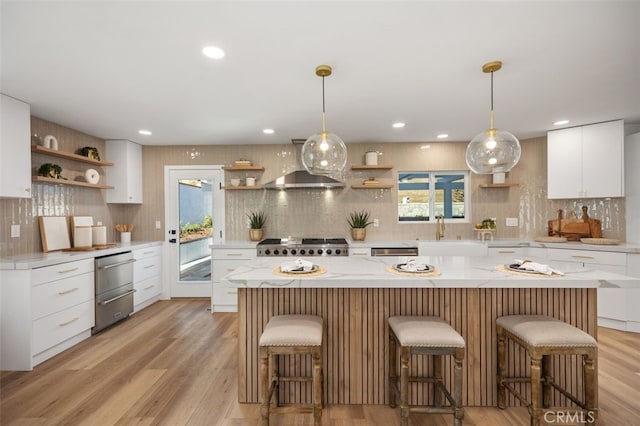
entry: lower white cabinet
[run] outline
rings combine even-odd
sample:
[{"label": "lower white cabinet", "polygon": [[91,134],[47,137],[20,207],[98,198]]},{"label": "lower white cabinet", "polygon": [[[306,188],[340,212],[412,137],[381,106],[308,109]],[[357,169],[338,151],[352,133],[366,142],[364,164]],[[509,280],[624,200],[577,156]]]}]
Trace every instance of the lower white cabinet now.
[{"label": "lower white cabinet", "polygon": [[249,248],[229,248],[222,246],[212,248],[212,287],[211,312],[237,312],[237,288],[230,287],[226,286],[221,283],[221,278],[233,271],[238,267],[257,257],[255,247]]},{"label": "lower white cabinet", "polygon": [[488,255],[494,257],[498,257],[505,260],[505,262],[512,261],[516,259],[522,259],[525,255],[525,247],[495,247],[491,248],[488,248]]},{"label": "lower white cabinet", "polygon": [[134,267],[134,313],[159,300],[162,289],[161,263],[162,257],[162,246],[154,246],[131,251],[135,260]]},{"label": "lower white cabinet", "polygon": [[10,270],[2,271],[1,302],[1,316],[0,369],[5,370],[30,370],[36,365],[46,360],[89,337],[94,323],[94,261],[92,258],[26,270]]}]

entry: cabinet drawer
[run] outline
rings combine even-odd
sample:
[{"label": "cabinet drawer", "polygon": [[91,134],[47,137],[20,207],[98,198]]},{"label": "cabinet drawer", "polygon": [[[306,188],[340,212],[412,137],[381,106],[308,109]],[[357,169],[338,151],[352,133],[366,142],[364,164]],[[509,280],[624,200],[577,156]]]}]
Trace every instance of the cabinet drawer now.
[{"label": "cabinet drawer", "polygon": [[138,305],[157,295],[161,293],[161,281],[160,276],[156,276],[133,284],[136,291],[134,294],[134,306]]},{"label": "cabinet drawer", "polygon": [[161,257],[162,251],[162,246],[152,246],[154,247],[149,247],[142,249],[133,250],[133,255],[134,259],[138,260],[141,259],[148,257],[155,256]]},{"label": "cabinet drawer", "polygon": [[525,251],[523,247],[503,247],[501,248],[489,248],[488,251],[489,256],[495,256],[509,258],[520,258],[524,257],[524,253]]},{"label": "cabinet drawer", "polygon": [[134,264],[134,282],[142,281],[150,278],[156,276],[160,275],[161,271],[161,257],[157,256],[148,257],[136,260]]},{"label": "cabinet drawer", "polygon": [[574,262],[579,262],[587,264],[596,264],[607,265],[626,266],[626,253],[580,250],[558,249],[548,249],[547,253],[550,260]]},{"label": "cabinet drawer", "polygon": [[351,256],[370,257],[371,255],[371,248],[352,248],[350,246],[348,252],[350,257]]},{"label": "cabinet drawer", "polygon": [[64,341],[65,340],[91,328],[94,324],[94,304],[93,300],[81,304],[39,319],[33,322],[33,340],[32,355],[35,355]]},{"label": "cabinet drawer", "polygon": [[37,319],[87,301],[93,301],[94,295],[94,277],[92,273],[86,273],[81,275],[77,275],[69,278],[39,285],[32,288],[32,303],[33,309],[32,318]]},{"label": "cabinet drawer", "polygon": [[241,266],[248,262],[245,260],[214,260],[212,263],[212,280],[218,280],[220,279],[240,266]]},{"label": "cabinet drawer", "polygon": [[32,285],[37,285],[42,283],[55,281],[61,279],[94,271],[94,259],[87,259],[83,260],[58,264],[40,268],[36,268],[32,270]]},{"label": "cabinet drawer", "polygon": [[213,248],[212,251],[212,259],[252,259],[256,257],[256,248],[248,249],[223,249]]},{"label": "cabinet drawer", "polygon": [[226,305],[227,306],[237,306],[237,300],[238,288],[231,288],[215,283],[213,285],[213,297],[212,304],[214,307],[214,311],[216,310],[216,306]]}]

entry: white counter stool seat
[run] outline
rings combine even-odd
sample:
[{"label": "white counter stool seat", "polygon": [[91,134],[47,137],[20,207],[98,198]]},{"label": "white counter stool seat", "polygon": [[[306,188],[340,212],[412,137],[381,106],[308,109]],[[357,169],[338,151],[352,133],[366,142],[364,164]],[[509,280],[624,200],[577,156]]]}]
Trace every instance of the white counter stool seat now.
[{"label": "white counter stool seat", "polygon": [[[566,413],[581,411],[585,419],[595,419],[597,415],[597,375],[595,364],[597,357],[597,342],[591,335],[567,323],[545,315],[511,315],[497,318],[496,323],[498,346],[497,373],[498,405],[501,409],[506,407],[506,390],[510,392],[527,407],[530,415],[530,425],[536,426],[544,423],[544,412],[549,410],[553,398],[553,389],[557,390],[580,408],[578,411],[575,407],[553,407],[553,411]],[[584,399],[580,400],[554,382],[551,373],[551,355],[580,355],[583,360],[583,379]],[[530,357],[530,377],[508,377],[506,370],[506,339],[510,339],[525,349]],[[531,401],[527,400],[511,383],[531,383]]]},{"label": "white counter stool seat", "polygon": [[[259,340],[260,362],[260,381],[262,396],[261,417],[263,426],[268,426],[270,414],[274,412],[289,413],[313,413],[315,426],[320,426],[323,403],[323,384],[322,363],[323,341],[323,320],[320,316],[306,315],[282,315],[272,317],[268,322]],[[312,382],[312,404],[292,404],[285,406],[280,406],[278,399],[278,389],[280,382],[290,382],[295,381]],[[312,376],[280,376],[278,369],[278,356],[283,355],[297,355],[306,353],[312,357]],[[271,369],[271,379],[268,377]]]},{"label": "white counter stool seat", "polygon": [[[462,406],[462,364],[465,354],[465,342],[461,335],[446,322],[439,317],[423,316],[395,316],[389,318],[389,401],[392,408],[396,408],[396,395],[400,395],[401,426],[407,426],[410,412],[438,414],[454,414],[454,426],[461,426],[464,413]],[[434,388],[434,406],[409,406],[409,382],[432,383]],[[410,375],[410,359],[413,354],[433,356],[434,366],[433,376],[422,376],[418,377]],[[442,366],[442,355],[453,355],[453,397],[444,385]],[[401,365],[400,378],[397,374],[397,350],[400,351]],[[442,394],[448,401],[449,405],[442,406]]]}]

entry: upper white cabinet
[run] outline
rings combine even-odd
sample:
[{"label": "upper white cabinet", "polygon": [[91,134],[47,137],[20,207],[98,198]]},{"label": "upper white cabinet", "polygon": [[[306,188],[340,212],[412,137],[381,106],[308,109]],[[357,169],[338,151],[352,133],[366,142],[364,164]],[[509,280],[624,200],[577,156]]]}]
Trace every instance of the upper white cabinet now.
[{"label": "upper white cabinet", "polygon": [[107,175],[107,184],[115,188],[107,193],[107,203],[123,203],[140,204],[143,202],[142,187],[142,146],[129,140],[108,140],[105,142],[106,150],[106,158],[110,161],[114,163],[114,165]]},{"label": "upper white cabinet", "polygon": [[1,100],[0,113],[1,128],[0,141],[0,197],[31,198],[31,168],[30,141],[31,137],[30,116],[30,106],[23,102],[0,93]]},{"label": "upper white cabinet", "polygon": [[547,151],[548,199],[555,199],[624,197],[624,129],[622,120],[552,131],[548,132]]}]

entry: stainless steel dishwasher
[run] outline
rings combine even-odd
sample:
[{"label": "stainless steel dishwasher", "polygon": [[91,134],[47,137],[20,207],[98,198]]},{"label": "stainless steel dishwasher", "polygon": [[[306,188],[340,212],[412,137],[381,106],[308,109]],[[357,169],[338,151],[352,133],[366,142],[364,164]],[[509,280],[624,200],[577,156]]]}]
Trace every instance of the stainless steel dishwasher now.
[{"label": "stainless steel dishwasher", "polygon": [[133,295],[135,291],[133,287],[133,255],[131,251],[95,258],[95,324],[92,330],[92,335],[117,322],[128,317],[133,310]]}]

